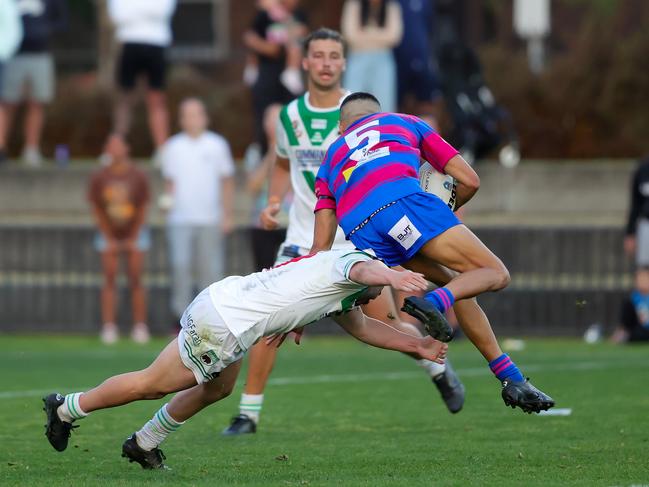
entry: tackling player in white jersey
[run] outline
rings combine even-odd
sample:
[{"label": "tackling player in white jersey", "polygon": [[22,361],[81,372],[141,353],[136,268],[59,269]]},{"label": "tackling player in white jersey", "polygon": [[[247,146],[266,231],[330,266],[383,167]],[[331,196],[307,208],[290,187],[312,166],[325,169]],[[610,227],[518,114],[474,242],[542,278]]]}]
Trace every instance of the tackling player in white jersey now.
[{"label": "tackling player in white jersey", "polygon": [[272,337],[268,340],[274,346],[293,330],[329,316],[357,339],[374,346],[413,354],[427,360],[443,362],[448,346],[432,338],[409,335],[407,328],[397,329],[365,316],[357,305],[381,293],[379,286],[388,285],[405,292],[411,293],[427,289],[427,281],[417,272],[391,270],[379,261],[360,251],[336,250],[296,258],[272,269],[245,276],[233,276],[213,284],[201,292],[183,313],[180,333],[159,355],[147,369],[111,377],[93,389],[64,396],[54,393],[44,398],[47,419],[46,435],[51,445],[58,451],[66,450],[74,422],[97,410],[124,405],[134,401],[161,398],[171,393],[182,391],[161,408],[144,426],[125,441],[122,447],[122,455],[148,469],[163,468],[164,456],[158,446],[171,433],[178,430],[185,421],[207,406],[229,395],[234,387],[243,355],[255,343],[263,337]]},{"label": "tackling player in white jersey", "polygon": [[[338,32],[328,29],[320,29],[311,33],[305,41],[303,67],[307,77],[307,92],[284,107],[281,111],[277,128],[276,146],[277,160],[271,174],[268,205],[261,213],[261,223],[265,229],[270,230],[278,227],[279,223],[276,216],[280,210],[280,204],[289,188],[289,182],[295,196],[290,209],[286,240],[280,247],[276,264],[308,253],[313,239],[315,196],[315,177],[328,147],[338,137],[339,107],[341,101],[348,93],[341,86],[341,78],[345,68],[344,41]],[[239,412],[222,434],[233,435],[255,432],[262,407],[265,387],[275,362],[277,349],[260,342],[251,350],[245,387],[240,401]],[[464,388],[450,366],[443,366],[421,360],[419,363],[433,379],[450,411],[454,413],[460,410],[464,401]],[[386,288],[381,296],[363,309],[367,315],[390,324],[399,322],[399,313],[390,289]],[[354,245],[347,240],[339,227],[332,249],[354,249]]]}]

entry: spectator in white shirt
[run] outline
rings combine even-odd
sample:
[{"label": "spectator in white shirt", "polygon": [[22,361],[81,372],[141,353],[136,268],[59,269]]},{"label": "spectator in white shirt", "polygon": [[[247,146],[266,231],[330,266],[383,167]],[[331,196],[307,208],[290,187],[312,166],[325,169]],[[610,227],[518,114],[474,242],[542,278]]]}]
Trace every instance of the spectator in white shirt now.
[{"label": "spectator in white shirt", "polygon": [[169,254],[172,274],[172,310],[178,319],[185,308],[190,302],[195,292],[222,278],[224,274],[225,243],[223,236],[233,230],[234,166],[228,142],[222,136],[207,130],[209,120],[203,103],[199,99],[191,98],[182,102],[180,109],[180,123],[182,132],[170,138],[162,150],[162,169],[166,184],[166,193]]},{"label": "spectator in white shirt", "polygon": [[[4,65],[14,54],[22,41],[23,33],[22,25],[19,12],[16,3],[12,0],[0,0],[0,94],[2,91]],[[6,120],[3,106],[0,103],[0,163],[4,162],[6,158],[5,146],[6,142],[5,138],[6,134]]]},{"label": "spectator in white shirt", "polygon": [[108,5],[110,17],[116,29],[116,38],[122,46],[120,57],[117,64],[116,80],[121,93],[115,110],[114,131],[125,136],[130,129],[132,108],[135,102],[135,89],[139,77],[144,76],[147,82],[146,101],[149,127],[156,150],[156,156],[169,135],[169,118],[165,95],[166,49],[172,42],[171,22],[176,6],[176,0],[109,0]]}]

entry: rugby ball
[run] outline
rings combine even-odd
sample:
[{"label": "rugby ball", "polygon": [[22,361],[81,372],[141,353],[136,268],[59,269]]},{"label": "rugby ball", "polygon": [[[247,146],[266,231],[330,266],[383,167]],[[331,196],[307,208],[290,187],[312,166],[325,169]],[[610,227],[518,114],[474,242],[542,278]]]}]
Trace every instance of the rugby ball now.
[{"label": "rugby ball", "polygon": [[420,185],[425,192],[436,195],[446,203],[451,210],[455,210],[457,195],[457,184],[454,178],[448,175],[438,172],[429,162],[423,162],[419,171],[419,179]]}]

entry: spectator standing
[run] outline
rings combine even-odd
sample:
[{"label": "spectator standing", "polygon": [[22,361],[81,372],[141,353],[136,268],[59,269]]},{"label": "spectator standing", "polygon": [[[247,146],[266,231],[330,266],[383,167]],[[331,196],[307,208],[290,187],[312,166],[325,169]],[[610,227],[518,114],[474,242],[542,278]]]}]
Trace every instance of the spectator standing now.
[{"label": "spectator standing", "polygon": [[438,118],[442,99],[432,46],[432,36],[435,23],[433,0],[399,0],[401,8],[403,21],[403,35],[400,43],[394,51],[397,66],[398,94],[399,103],[403,112],[410,113],[427,114]]},{"label": "spectator standing", "polygon": [[394,0],[347,0],[343,7],[342,20],[342,33],[347,42],[349,50],[343,86],[352,92],[368,91],[378,98],[384,111],[393,112],[397,110],[396,66],[392,50],[400,42],[403,32],[403,25],[400,5]]},{"label": "spectator standing", "polygon": [[[4,123],[0,122],[0,150],[4,149],[15,113],[16,108],[21,101],[26,100],[27,106],[24,122],[24,144],[22,158],[27,165],[38,168],[42,163],[40,145],[44,119],[45,106],[51,101],[54,95],[55,87],[54,61],[49,49],[49,43],[52,33],[63,30],[67,24],[67,9],[65,0],[15,0],[22,20],[23,38],[16,55],[6,63],[1,95],[4,106]],[[28,97],[25,97],[25,88],[29,87]]]},{"label": "spectator standing", "polygon": [[105,145],[105,154],[109,157],[108,165],[100,169],[93,174],[89,183],[88,196],[99,231],[95,242],[96,248],[101,254],[104,281],[101,294],[102,322],[101,340],[107,344],[115,343],[120,335],[116,323],[116,300],[117,296],[116,283],[120,257],[126,256],[128,281],[130,288],[134,325],[131,336],[134,341],[145,344],[149,339],[149,332],[146,322],[146,298],[142,278],[145,253],[150,247],[150,236],[145,224],[146,213],[149,200],[149,185],[145,174],[134,166],[129,159],[129,146],[120,135],[111,135]]},{"label": "spectator standing", "polygon": [[234,166],[229,145],[222,136],[207,130],[208,118],[204,104],[198,99],[191,98],[182,102],[180,109],[180,124],[182,132],[170,138],[162,152],[162,167],[169,203],[167,219],[168,240],[172,275],[172,310],[178,319],[193,297],[195,289],[201,289],[223,277],[225,250],[224,234],[230,233],[233,228]]},{"label": "spectator standing", "polygon": [[640,267],[649,266],[649,157],[640,162],[632,177],[630,196],[630,204],[628,218],[626,228],[626,235],[624,243],[625,250],[628,256],[635,258],[636,264]]},{"label": "spectator standing", "polygon": [[158,151],[169,136],[169,116],[166,104],[165,88],[166,74],[166,51],[172,41],[171,21],[176,7],[176,0],[109,0],[108,6],[110,18],[115,27],[117,40],[121,45],[121,51],[117,66],[116,81],[120,92],[114,115],[114,131],[126,137],[130,129],[133,105],[136,101],[136,82],[142,77],[146,79],[147,89],[145,98],[148,114],[148,123],[152,139],[156,152],[154,159],[159,155]]},{"label": "spectator standing", "polygon": [[[19,46],[22,39],[22,22],[16,4],[14,0],[0,0],[0,93],[2,93],[3,74],[5,63],[12,57]],[[5,138],[6,132],[5,126],[6,122],[4,109],[0,103],[0,164],[6,160],[6,142]]]},{"label": "spectator standing", "polygon": [[267,107],[274,103],[285,104],[294,98],[294,94],[286,86],[296,87],[296,83],[301,83],[301,75],[299,69],[299,63],[301,52],[298,42],[307,32],[306,17],[299,7],[299,0],[279,0],[275,5],[271,4],[259,9],[251,27],[244,34],[244,43],[251,52],[257,56],[258,72],[252,88],[253,102],[255,117],[255,137],[260,145],[261,153],[265,154],[268,149],[268,142],[264,134],[263,119]]}]

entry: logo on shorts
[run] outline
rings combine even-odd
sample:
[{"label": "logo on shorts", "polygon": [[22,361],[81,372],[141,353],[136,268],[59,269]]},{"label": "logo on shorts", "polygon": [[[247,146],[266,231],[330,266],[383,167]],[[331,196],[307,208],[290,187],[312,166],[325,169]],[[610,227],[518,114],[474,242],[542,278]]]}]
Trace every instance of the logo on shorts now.
[{"label": "logo on shorts", "polygon": [[403,216],[390,230],[388,233],[392,237],[407,250],[421,237],[421,233],[414,225],[407,216]]},{"label": "logo on shorts", "polygon": [[215,352],[210,350],[200,356],[201,361],[202,361],[205,365],[210,366],[216,363],[219,359]]}]

